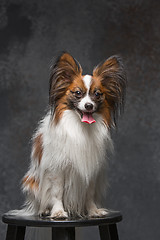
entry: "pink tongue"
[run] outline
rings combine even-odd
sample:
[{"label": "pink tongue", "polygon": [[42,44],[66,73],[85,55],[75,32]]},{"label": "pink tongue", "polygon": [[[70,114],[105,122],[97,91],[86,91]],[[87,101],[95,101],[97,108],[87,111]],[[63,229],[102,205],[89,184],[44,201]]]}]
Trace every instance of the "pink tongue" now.
[{"label": "pink tongue", "polygon": [[91,124],[96,122],[94,118],[92,117],[92,113],[85,113],[84,111],[83,116],[81,121],[86,123]]}]

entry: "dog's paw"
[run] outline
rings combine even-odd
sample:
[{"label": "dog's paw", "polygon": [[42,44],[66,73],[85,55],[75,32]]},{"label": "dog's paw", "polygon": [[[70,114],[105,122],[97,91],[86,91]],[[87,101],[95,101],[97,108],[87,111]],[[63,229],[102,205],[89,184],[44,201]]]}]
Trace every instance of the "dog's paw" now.
[{"label": "dog's paw", "polygon": [[93,218],[98,218],[107,216],[108,212],[107,210],[102,208],[103,209],[101,209],[95,208],[97,209],[93,209],[88,212],[88,217]]},{"label": "dog's paw", "polygon": [[48,217],[50,214],[50,210],[48,209],[44,211],[39,214],[40,217]]},{"label": "dog's paw", "polygon": [[50,218],[57,219],[67,219],[68,217],[67,211],[66,213],[64,210],[55,210],[57,211],[53,211],[50,216]]}]

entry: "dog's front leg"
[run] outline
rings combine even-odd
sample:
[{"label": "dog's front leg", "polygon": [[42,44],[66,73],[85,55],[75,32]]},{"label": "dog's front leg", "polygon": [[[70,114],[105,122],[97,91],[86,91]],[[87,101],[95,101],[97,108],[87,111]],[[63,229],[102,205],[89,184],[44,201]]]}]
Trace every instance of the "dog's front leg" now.
[{"label": "dog's front leg", "polygon": [[60,174],[57,174],[53,179],[53,185],[51,191],[51,198],[53,206],[51,210],[51,214],[50,217],[52,218],[56,218],[63,219],[68,218],[68,215],[66,211],[64,211],[63,203],[63,199],[64,183],[64,176],[61,172]]},{"label": "dog's front leg", "polygon": [[102,208],[98,208],[95,202],[95,181],[92,181],[89,186],[88,189],[86,199],[86,208],[88,217],[94,218],[99,217],[103,217],[107,215],[107,210],[106,210]]}]

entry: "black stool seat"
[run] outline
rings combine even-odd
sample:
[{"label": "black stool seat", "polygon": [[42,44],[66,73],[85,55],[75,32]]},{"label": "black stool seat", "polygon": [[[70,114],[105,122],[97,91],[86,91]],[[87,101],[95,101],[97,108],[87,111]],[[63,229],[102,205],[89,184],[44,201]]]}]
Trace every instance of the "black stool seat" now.
[{"label": "black stool seat", "polygon": [[53,220],[46,218],[41,218],[38,216],[17,216],[5,214],[3,215],[2,220],[4,223],[8,224],[8,228],[7,233],[6,240],[23,240],[25,235],[25,231],[26,227],[51,227],[52,229],[52,239],[62,240],[63,239],[74,240],[75,238],[75,227],[100,226],[99,227],[99,229],[101,240],[118,240],[118,234],[117,230],[116,223],[121,221],[122,220],[122,216],[120,212],[112,211],[110,211],[106,217],[102,218],[81,218],[77,219],[57,220]]}]

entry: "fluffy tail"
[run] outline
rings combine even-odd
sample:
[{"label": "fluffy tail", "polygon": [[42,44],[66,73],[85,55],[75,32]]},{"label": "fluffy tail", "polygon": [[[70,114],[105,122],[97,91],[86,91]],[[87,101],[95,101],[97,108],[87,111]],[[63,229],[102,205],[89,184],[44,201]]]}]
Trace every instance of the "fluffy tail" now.
[{"label": "fluffy tail", "polygon": [[[26,230],[25,236],[25,240],[51,240],[52,238],[51,232],[51,228],[44,227],[46,228],[41,227],[37,228],[39,227],[27,227]],[[19,210],[12,210],[6,213],[7,215],[20,216],[31,216],[35,215],[34,211],[33,210],[26,207],[23,208]]]},{"label": "fluffy tail", "polygon": [[22,216],[33,216],[34,214],[34,212],[26,207],[22,208],[24,209],[16,210],[11,210],[6,213],[7,215]]}]

